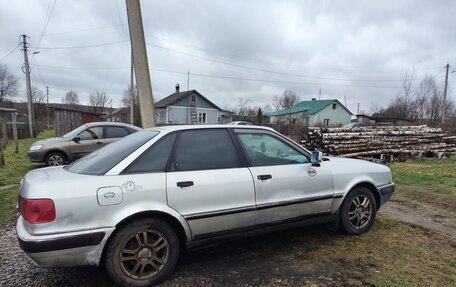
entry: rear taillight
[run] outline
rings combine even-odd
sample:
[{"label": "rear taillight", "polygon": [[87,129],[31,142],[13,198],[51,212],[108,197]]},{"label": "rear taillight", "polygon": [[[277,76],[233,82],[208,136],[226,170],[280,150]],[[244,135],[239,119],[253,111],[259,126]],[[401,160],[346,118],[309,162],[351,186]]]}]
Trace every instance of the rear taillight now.
[{"label": "rear taillight", "polygon": [[41,223],[52,222],[55,218],[56,215],[54,202],[50,199],[27,199],[20,197],[19,200],[19,209],[21,214],[26,221],[30,223]]}]

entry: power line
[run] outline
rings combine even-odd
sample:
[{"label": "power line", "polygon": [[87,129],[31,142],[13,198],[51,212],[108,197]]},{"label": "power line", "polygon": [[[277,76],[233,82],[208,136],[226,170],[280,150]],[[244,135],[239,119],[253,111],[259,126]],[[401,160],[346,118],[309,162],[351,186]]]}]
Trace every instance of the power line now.
[{"label": "power line", "polygon": [[100,30],[116,28],[122,25],[112,25],[110,26],[104,26],[98,27],[88,28],[77,30],[64,31],[51,33],[46,33],[46,36],[57,35],[67,34],[83,32],[90,31]]},{"label": "power line", "polygon": [[390,79],[386,80],[385,79],[381,80],[361,79],[351,79],[335,78],[316,76],[298,74],[288,73],[270,70],[249,66],[232,63],[226,61],[215,59],[210,58],[189,53],[177,50],[159,45],[146,42],[148,45],[180,54],[211,62],[227,65],[244,69],[251,70],[280,75],[287,76],[306,78],[325,80],[341,81],[364,82],[400,82],[401,80],[394,79],[394,80]]},{"label": "power line", "polygon": [[21,44],[19,43],[18,45],[9,52],[3,57],[0,59],[0,62],[4,60],[5,59],[15,51]]},{"label": "power line", "polygon": [[[355,87],[378,88],[392,88],[396,89],[401,87],[399,86],[389,86],[367,85],[354,85],[348,84],[326,83],[315,83],[291,81],[271,80],[265,79],[245,78],[232,76],[218,75],[204,74],[196,73],[192,73],[192,76],[208,77],[213,78],[217,78],[237,80],[247,81],[264,82],[270,83],[293,84],[313,86],[338,86]],[[187,72],[174,71],[161,69],[154,69],[155,71],[169,73],[179,74],[183,75],[187,75]]]},{"label": "power line", "polygon": [[126,66],[120,67],[83,67],[65,66],[56,66],[50,65],[32,64],[32,66],[38,66],[43,68],[58,69],[63,69],[86,70],[110,70],[125,69],[129,69],[131,68]]},{"label": "power line", "polygon": [[46,30],[53,13],[57,0],[54,0],[54,2],[52,8],[50,12],[49,17],[48,17],[43,30],[40,37],[38,42],[36,46],[36,49],[38,49],[42,39]]},{"label": "power line", "polygon": [[[78,46],[58,47],[40,47],[40,49],[45,50],[43,49],[50,50],[56,50],[75,49],[88,48],[95,47],[104,46],[117,44],[125,42],[129,42],[129,40],[122,40],[118,41],[104,43]],[[36,47],[31,47],[34,48],[38,48]]]},{"label": "power line", "polygon": [[114,0],[116,7],[118,18],[121,26],[124,33],[124,34],[128,36],[128,35],[125,30],[121,17],[118,5],[117,0]]}]

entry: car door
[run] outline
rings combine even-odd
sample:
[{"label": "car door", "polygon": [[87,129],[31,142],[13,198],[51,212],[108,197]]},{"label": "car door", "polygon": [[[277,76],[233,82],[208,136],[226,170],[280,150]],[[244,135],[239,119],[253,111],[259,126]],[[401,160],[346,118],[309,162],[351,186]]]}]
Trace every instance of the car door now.
[{"label": "car door", "polygon": [[104,144],[108,144],[118,140],[121,138],[126,136],[130,134],[126,127],[118,126],[110,126],[110,125],[104,127]]},{"label": "car door", "polygon": [[95,150],[100,147],[104,145],[103,132],[103,126],[94,126],[86,129],[77,135],[78,140],[72,140],[70,143],[70,156],[73,161]]},{"label": "car door", "polygon": [[227,129],[201,129],[199,130],[187,130],[181,131],[177,139],[174,153],[172,158],[171,169],[167,174],[167,185],[168,205],[182,215],[188,222],[195,240],[226,234],[253,227],[254,222],[255,199],[253,182],[249,169],[241,164],[238,152]]},{"label": "car door", "polygon": [[334,195],[333,188],[333,176],[330,169],[322,163],[319,167],[312,166],[308,155],[286,139],[272,132],[261,130],[235,129],[235,132],[250,162],[250,170],[252,174],[255,186],[257,207],[255,223],[257,225],[287,220],[295,220],[304,219],[308,216],[328,214],[331,210]]}]

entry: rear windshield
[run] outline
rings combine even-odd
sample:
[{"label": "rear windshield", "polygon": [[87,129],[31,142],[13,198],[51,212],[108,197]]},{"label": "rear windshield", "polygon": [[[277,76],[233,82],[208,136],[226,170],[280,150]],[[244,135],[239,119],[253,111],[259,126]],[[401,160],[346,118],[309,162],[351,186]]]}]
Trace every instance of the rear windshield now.
[{"label": "rear windshield", "polygon": [[70,172],[81,174],[94,175],[103,175],[130,154],[160,133],[156,131],[146,130],[147,131],[142,131],[132,134],[106,146],[91,153],[85,156],[69,165],[64,167],[64,169]]}]

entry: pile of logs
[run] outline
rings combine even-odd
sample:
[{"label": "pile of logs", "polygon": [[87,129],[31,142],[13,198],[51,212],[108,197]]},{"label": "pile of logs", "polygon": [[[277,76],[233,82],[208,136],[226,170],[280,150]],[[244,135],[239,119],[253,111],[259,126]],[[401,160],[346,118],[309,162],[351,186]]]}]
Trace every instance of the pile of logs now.
[{"label": "pile of logs", "polygon": [[327,155],[354,158],[388,158],[388,162],[394,159],[404,160],[408,158],[435,157],[447,157],[456,152],[456,136],[448,136],[439,128],[433,128],[423,125],[420,126],[376,126],[360,128],[331,128],[309,127],[301,142],[304,147],[310,150],[319,150]]}]

